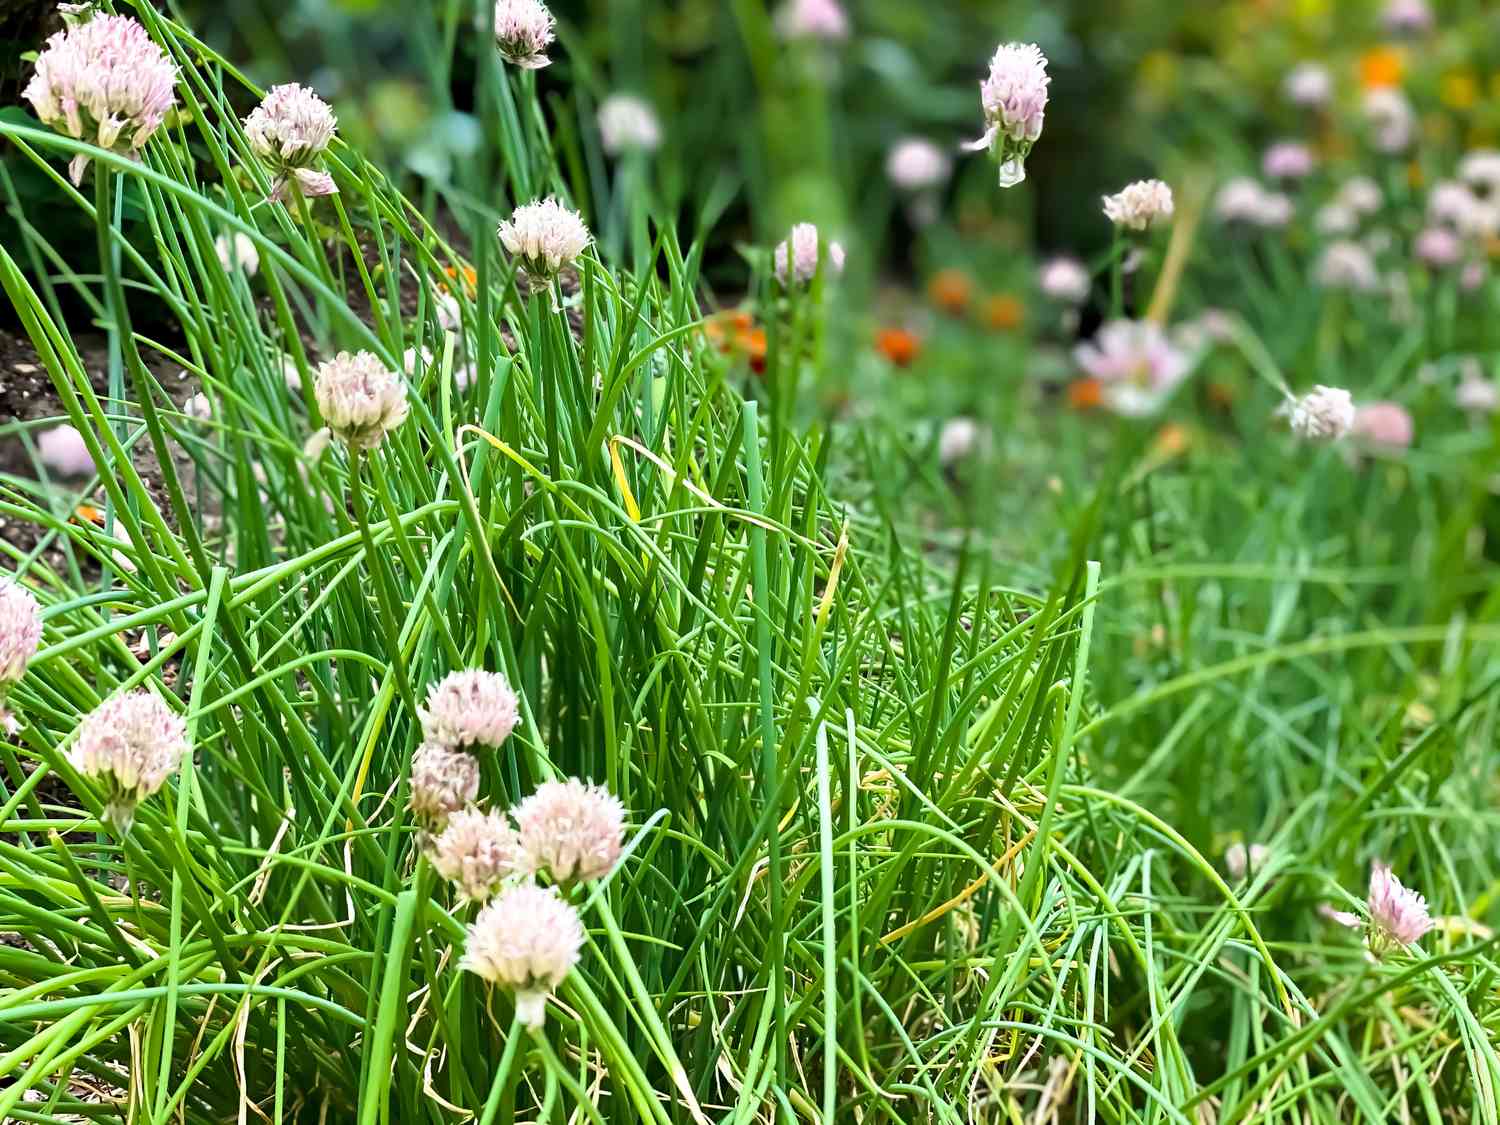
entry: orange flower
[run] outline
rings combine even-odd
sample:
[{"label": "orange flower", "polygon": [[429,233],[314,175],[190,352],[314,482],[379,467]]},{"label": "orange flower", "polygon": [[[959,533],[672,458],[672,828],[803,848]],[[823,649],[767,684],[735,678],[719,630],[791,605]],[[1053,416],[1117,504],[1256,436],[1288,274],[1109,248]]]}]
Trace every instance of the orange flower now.
[{"label": "orange flower", "polygon": [[74,514],[80,519],[101,526],[104,521],[104,513],[92,504],[86,503],[79,503]]},{"label": "orange flower", "polygon": [[757,374],[764,374],[766,368],[767,340],[764,329],[754,328],[741,338],[742,349],[747,355],[750,368]]},{"label": "orange flower", "polygon": [[[477,283],[477,273],[473,266],[466,265],[460,267],[447,266],[443,269],[450,281],[457,281],[461,275],[466,293],[471,297],[476,293]],[[447,286],[439,286],[447,292]]]},{"label": "orange flower", "polygon": [[962,316],[966,311],[972,296],[973,286],[972,282],[966,274],[957,269],[944,269],[933,275],[928,284],[927,289],[929,299],[944,311],[956,316]]},{"label": "orange flower", "polygon": [[900,367],[906,367],[914,360],[920,349],[920,340],[915,334],[902,328],[888,327],[878,331],[876,335],[876,347],[888,360]]},{"label": "orange flower", "polygon": [[997,294],[986,299],[982,309],[982,318],[987,327],[996,331],[1012,331],[1020,327],[1025,317],[1025,307],[1019,298],[1010,294]]},{"label": "orange flower", "polygon": [[1102,404],[1102,386],[1096,378],[1079,378],[1070,383],[1067,389],[1067,404],[1075,410],[1086,411],[1096,409]]},{"label": "orange flower", "polygon": [[1405,71],[1405,60],[1403,54],[1394,47],[1375,47],[1361,55],[1359,61],[1359,71],[1361,84],[1366,90],[1384,87],[1395,87],[1400,85]]},{"label": "orange flower", "polygon": [[710,344],[726,355],[741,354],[746,356],[752,369],[757,373],[764,373],[767,346],[765,330],[755,327],[751,314],[744,310],[728,310],[709,317],[704,321],[704,333]]},{"label": "orange flower", "polygon": [[1181,424],[1169,422],[1160,428],[1155,439],[1156,452],[1163,458],[1175,457],[1186,451],[1190,443],[1190,434]]}]

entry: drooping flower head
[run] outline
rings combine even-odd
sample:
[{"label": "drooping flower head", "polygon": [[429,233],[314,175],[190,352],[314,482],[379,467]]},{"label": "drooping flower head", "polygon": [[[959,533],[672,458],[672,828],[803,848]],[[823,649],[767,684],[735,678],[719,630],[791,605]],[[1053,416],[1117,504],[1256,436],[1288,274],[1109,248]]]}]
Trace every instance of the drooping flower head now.
[{"label": "drooping flower head", "polygon": [[496,234],[506,251],[517,257],[530,275],[545,279],[555,277],[564,267],[572,265],[592,241],[591,234],[578,213],[551,197],[517,207],[509,220],[501,223]]},{"label": "drooping flower head", "polygon": [[628,151],[652,152],[659,148],[662,138],[662,130],[658,118],[648,102],[631,94],[617,93],[606,97],[598,109],[598,122],[602,145],[606,153],[613,155]]},{"label": "drooping flower head", "polygon": [[1103,325],[1093,339],[1078,346],[1073,354],[1079,367],[1099,384],[1103,404],[1116,413],[1127,416],[1142,416],[1155,413],[1191,370],[1192,361],[1154,321],[1115,320]]},{"label": "drooping flower head", "polygon": [[1333,79],[1327,68],[1320,63],[1305,61],[1292,68],[1285,77],[1282,87],[1286,96],[1293,104],[1307,108],[1323,107],[1331,100],[1333,92]]},{"label": "drooping flower head", "polygon": [[1269,848],[1263,844],[1252,844],[1247,848],[1245,844],[1237,842],[1225,850],[1224,857],[1225,867],[1233,878],[1237,880],[1242,879],[1249,872],[1259,872],[1265,865],[1270,856]]},{"label": "drooping flower head", "polygon": [[914,192],[939,187],[947,181],[951,172],[952,162],[948,153],[926,137],[905,137],[891,147],[886,159],[886,173],[893,185],[901,190]]},{"label": "drooping flower head", "polygon": [[1381,401],[1357,407],[1351,430],[1353,436],[1368,445],[1392,451],[1404,449],[1411,445],[1414,435],[1414,424],[1410,413],[1397,402]]},{"label": "drooping flower head", "polygon": [[333,194],[338,190],[331,176],[315,167],[315,163],[333,139],[337,123],[333,110],[312,89],[296,84],[283,84],[271,88],[257,107],[246,118],[243,124],[252,152],[266,164],[272,173],[272,200],[285,200],[292,185],[309,197]]},{"label": "drooping flower head", "polygon": [[837,0],[785,0],[775,15],[775,26],[781,37],[788,40],[805,39],[834,43],[848,39],[849,23],[846,12]]},{"label": "drooping flower head", "polygon": [[551,61],[546,52],[554,39],[554,17],[546,5],[539,0],[497,0],[494,11],[494,32],[498,51],[505,60],[522,69],[539,69],[549,65]]},{"label": "drooping flower head", "polygon": [[412,757],[408,804],[410,809],[430,830],[440,830],[447,822],[448,818],[470,804],[477,794],[480,781],[479,763],[470,755],[441,744],[428,742],[421,745]]},{"label": "drooping flower head", "polygon": [[1349,433],[1354,423],[1355,408],[1350,391],[1319,384],[1303,397],[1290,401],[1284,408],[1291,431],[1300,438],[1311,441],[1331,441],[1340,439]]},{"label": "drooping flower head", "polygon": [[599,878],[611,871],[623,848],[625,811],[621,802],[601,786],[588,784],[574,777],[563,781],[547,781],[514,808],[513,815],[519,831],[524,869],[536,873],[546,872],[554,882],[565,885]]},{"label": "drooping flower head", "polygon": [[1045,262],[1039,273],[1038,282],[1042,293],[1050,299],[1064,304],[1081,305],[1088,299],[1092,286],[1092,279],[1086,267],[1074,257],[1060,256]]},{"label": "drooping flower head", "polygon": [[1367,949],[1376,958],[1414,944],[1436,925],[1430,917],[1424,896],[1402,885],[1388,864],[1376,860],[1372,865],[1366,904],[1369,915],[1367,920],[1347,911],[1330,911],[1329,917],[1350,928],[1364,930]]},{"label": "drooping flower head", "polygon": [[1262,157],[1262,172],[1269,179],[1302,179],[1312,173],[1316,163],[1312,150],[1306,145],[1298,141],[1279,141],[1268,146]]},{"label": "drooping flower head", "polygon": [[457,749],[479,746],[498,748],[512,732],[519,719],[519,698],[504,675],[480,669],[453,671],[431,687],[424,707],[418,711],[426,741]]},{"label": "drooping flower head", "polygon": [[[34,74],[23,92],[40,119],[54,130],[122,155],[134,156],[161,124],[168,110],[174,105],[177,68],[140,23],[127,16],[101,14],[53,34],[38,57]],[[90,158],[81,154],[70,161],[70,174],[74,184],[80,183]]]},{"label": "drooping flower head", "polygon": [[330,431],[353,449],[368,450],[376,448],[385,436],[403,422],[409,410],[405,383],[397,373],[390,370],[371,352],[361,351],[356,353],[340,352],[334,358],[319,365],[314,384],[314,394],[320,412]]},{"label": "drooping flower head", "polygon": [[450,813],[443,831],[431,841],[430,856],[433,867],[443,878],[455,884],[466,901],[484,902],[497,892],[504,880],[518,872],[519,844],[517,834],[503,813],[467,808]]},{"label": "drooping flower head", "polygon": [[1380,287],[1379,272],[1368,250],[1359,243],[1350,241],[1335,241],[1326,246],[1316,264],[1315,279],[1319,285],[1329,289],[1339,289],[1360,292],[1372,292]]},{"label": "drooping flower head", "polygon": [[788,288],[809,283],[817,273],[821,253],[826,259],[831,272],[837,274],[842,272],[845,256],[842,246],[836,241],[822,242],[818,228],[812,223],[798,223],[792,227],[788,238],[776,246],[773,257],[774,272],[782,286]]},{"label": "drooping flower head", "polygon": [[559,986],[578,961],[586,935],[576,909],[561,898],[556,889],[525,883],[504,889],[482,909],[468,929],[465,950],[458,967],[515,993],[517,1015],[525,1026],[536,1030],[544,1024],[546,998]]},{"label": "drooping flower head", "polygon": [[1133,182],[1116,194],[1103,197],[1103,209],[1107,218],[1118,227],[1140,231],[1170,219],[1174,211],[1174,202],[1171,188],[1164,181],[1152,179]]},{"label": "drooping flower head", "polygon": [[987,148],[998,164],[1000,187],[1011,187],[1025,180],[1025,160],[1043,128],[1050,79],[1046,72],[1047,59],[1035,44],[1008,43],[1000,45],[991,61],[989,75],[981,84],[981,97],[987,128],[983,136],[966,147],[976,151]]},{"label": "drooping flower head", "polygon": [[68,759],[80,774],[104,785],[106,800],[103,818],[123,833],[129,829],[138,803],[158,791],[188,753],[185,721],[152,692],[142,689],[110,697],[82,720]]}]

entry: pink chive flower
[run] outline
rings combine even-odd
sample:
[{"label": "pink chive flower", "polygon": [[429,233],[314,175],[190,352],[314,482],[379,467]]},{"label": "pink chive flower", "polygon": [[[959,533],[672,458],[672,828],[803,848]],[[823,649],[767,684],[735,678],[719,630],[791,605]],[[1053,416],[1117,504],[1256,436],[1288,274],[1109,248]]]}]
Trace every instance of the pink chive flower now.
[{"label": "pink chive flower", "polygon": [[1063,304],[1080,305],[1087,301],[1092,288],[1092,280],[1086,267],[1077,259],[1065,256],[1060,256],[1050,260],[1043,265],[1038,276],[1038,283],[1042,293],[1050,299]]},{"label": "pink chive flower", "polygon": [[478,669],[453,671],[430,688],[425,707],[419,709],[419,716],[426,741],[458,749],[480,746],[498,748],[509,736],[519,721],[519,698],[503,674]]},{"label": "pink chive flower", "polygon": [[1257,843],[1247,847],[1244,843],[1236,842],[1226,849],[1224,856],[1225,867],[1235,880],[1243,879],[1248,872],[1258,872],[1264,868],[1270,857],[1270,849],[1265,845]]},{"label": "pink chive flower", "polygon": [[1351,431],[1355,437],[1370,445],[1394,451],[1404,449],[1411,445],[1414,435],[1414,425],[1410,414],[1405,408],[1394,402],[1382,401],[1357,407]]},{"label": "pink chive flower", "polygon": [[1093,339],[1078,346],[1074,352],[1075,361],[1086,374],[1099,382],[1104,404],[1119,415],[1138,417],[1156,413],[1175,389],[1190,372],[1192,361],[1154,321],[1115,320],[1103,325]]},{"label": "pink chive flower", "polygon": [[0,729],[12,732],[19,726],[4,705],[10,689],[22,678],[30,661],[39,647],[42,634],[40,609],[33,595],[16,581],[5,579],[0,581]]},{"label": "pink chive flower", "polygon": [[1296,105],[1307,108],[1318,108],[1326,105],[1331,101],[1333,93],[1333,78],[1326,67],[1316,62],[1307,61],[1298,64],[1288,72],[1283,81],[1283,90],[1287,99]]},{"label": "pink chive flower", "polygon": [[1131,183],[1117,193],[1103,198],[1103,209],[1106,216],[1117,227],[1141,231],[1170,219],[1174,212],[1173,194],[1169,186],[1162,181],[1153,179]]},{"label": "pink chive flower", "polygon": [[1371,140],[1377,150],[1386,154],[1395,154],[1405,151],[1414,139],[1417,123],[1415,112],[1405,95],[1399,90],[1387,87],[1379,87],[1365,92],[1363,104],[1363,114],[1371,130]]},{"label": "pink chive flower", "polygon": [[494,32],[498,51],[505,60],[522,69],[539,69],[547,66],[551,61],[546,52],[554,40],[554,18],[549,9],[539,0],[497,0],[494,10]]},{"label": "pink chive flower", "polygon": [[1369,916],[1367,920],[1354,913],[1345,911],[1328,911],[1327,916],[1345,926],[1365,931],[1366,946],[1373,957],[1380,958],[1393,951],[1416,943],[1435,926],[1422,895],[1402,885],[1388,864],[1377,860],[1372,864],[1366,906]]},{"label": "pink chive flower", "polygon": [[519,259],[529,275],[543,279],[554,278],[564,267],[571,266],[590,244],[593,238],[580,215],[551,197],[517,207],[510,219],[498,225],[497,236],[505,250]]},{"label": "pink chive flower", "polygon": [[63,424],[42,432],[36,439],[38,453],[42,462],[49,470],[62,476],[75,477],[90,475],[95,471],[95,465],[82,435],[74,426]]},{"label": "pink chive flower", "polygon": [[390,370],[372,353],[363,351],[355,353],[340,352],[334,358],[319,365],[314,384],[314,393],[319,411],[331,432],[354,450],[371,450],[379,446],[385,436],[404,422],[409,410],[405,383],[398,374]]},{"label": "pink chive flower", "polygon": [[940,187],[947,181],[951,172],[951,158],[941,147],[925,137],[905,137],[892,146],[886,159],[886,173],[892,184],[902,191],[919,191]]},{"label": "pink chive flower", "polygon": [[801,39],[839,42],[848,38],[850,28],[846,12],[836,0],[786,0],[775,15],[775,26],[781,37],[790,40]]},{"label": "pink chive flower", "polygon": [[465,950],[458,967],[515,993],[516,1014],[525,1027],[535,1030],[544,1025],[546,1000],[578,962],[586,934],[576,909],[561,898],[556,889],[524,883],[503,890],[482,909],[468,929]]},{"label": "pink chive flower", "polygon": [[1341,439],[1353,428],[1356,410],[1350,392],[1344,389],[1319,384],[1303,397],[1291,400],[1281,410],[1287,416],[1290,429],[1297,437],[1310,441],[1331,441]]},{"label": "pink chive flower", "polygon": [[1035,44],[1010,43],[999,46],[991,61],[988,77],[981,83],[981,99],[987,126],[984,135],[965,147],[972,151],[989,150],[999,167],[1000,187],[1013,187],[1025,180],[1025,160],[1042,131],[1049,92],[1050,79],[1046,72],[1047,58]]},{"label": "pink chive flower", "polygon": [[443,831],[431,842],[430,857],[433,866],[440,876],[456,885],[464,900],[479,902],[487,900],[498,891],[504,880],[517,873],[519,868],[519,842],[516,832],[502,813],[468,808],[450,813]]},{"label": "pink chive flower", "polygon": [[776,247],[773,257],[774,273],[783,287],[789,288],[810,283],[817,272],[820,259],[826,260],[832,274],[842,273],[845,260],[844,250],[837,241],[822,242],[817,226],[810,223],[799,223],[794,225],[788,237]]},{"label": "pink chive flower", "polygon": [[1397,35],[1409,35],[1420,34],[1430,30],[1433,25],[1433,13],[1425,0],[1389,0],[1381,15],[1382,24],[1389,33]]},{"label": "pink chive flower", "polygon": [[123,833],[131,827],[137,805],[158,791],[188,753],[185,721],[152,692],[142,689],[111,697],[89,714],[81,723],[68,760],[82,776],[99,781],[106,791],[103,819]]},{"label": "pink chive flower", "polygon": [[548,781],[515,807],[513,814],[519,832],[524,869],[534,873],[546,872],[554,882],[565,885],[601,878],[613,868],[623,849],[625,811],[621,802],[601,786],[588,784],[574,777],[563,781]]},{"label": "pink chive flower", "polygon": [[1416,257],[1425,264],[1435,269],[1443,269],[1457,264],[1463,255],[1464,245],[1458,235],[1445,227],[1436,226],[1426,228],[1417,235],[1413,247]]},{"label": "pink chive flower", "polygon": [[257,107],[246,118],[243,125],[252,152],[266,164],[272,173],[272,201],[284,201],[293,187],[306,196],[313,197],[337,193],[338,188],[330,175],[314,166],[334,137],[337,121],[332,109],[312,89],[296,84],[283,84],[271,88]]},{"label": "pink chive flower", "polygon": [[1352,241],[1335,241],[1326,246],[1315,267],[1315,279],[1320,286],[1329,289],[1338,289],[1359,292],[1372,292],[1380,288],[1380,276],[1373,259],[1364,246]]},{"label": "pink chive flower", "polygon": [[479,763],[470,755],[438,743],[423,743],[413,756],[411,764],[408,807],[430,830],[441,830],[450,817],[470,804],[476,797],[480,781]]},{"label": "pink chive flower", "polygon": [[[45,124],[64,134],[133,159],[158,128],[175,102],[176,67],[139,22],[127,16],[101,14],[52,35],[37,59],[35,73],[22,93]],[[73,183],[80,184],[90,158],[80,154],[72,158],[69,169]]]},{"label": "pink chive flower", "polygon": [[1301,179],[1311,174],[1316,163],[1312,150],[1305,144],[1295,141],[1280,141],[1269,146],[1262,156],[1262,172],[1268,179]]}]

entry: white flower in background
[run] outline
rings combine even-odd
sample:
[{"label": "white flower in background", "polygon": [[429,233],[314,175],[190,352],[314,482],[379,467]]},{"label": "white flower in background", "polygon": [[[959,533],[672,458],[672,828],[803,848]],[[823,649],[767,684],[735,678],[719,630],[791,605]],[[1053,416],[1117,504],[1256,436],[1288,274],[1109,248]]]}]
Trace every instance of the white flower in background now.
[{"label": "white flower in background", "polygon": [[1363,114],[1372,131],[1372,142],[1378,151],[1389,155],[1405,151],[1413,140],[1417,123],[1415,112],[1404,94],[1394,88],[1380,87],[1366,91],[1363,104]]},{"label": "white flower in background", "polygon": [[631,94],[617,93],[606,97],[598,109],[598,122],[602,145],[606,153],[613,155],[628,151],[652,152],[658,149],[662,140],[662,131],[658,118],[648,102]]},{"label": "white flower in background", "polygon": [[186,416],[201,420],[212,419],[212,405],[206,394],[199,392],[189,398],[183,405],[183,412]]},{"label": "white flower in background", "polygon": [[564,267],[571,266],[591,243],[592,236],[578,213],[551,197],[517,207],[510,219],[500,224],[497,234],[502,246],[520,261],[530,276],[546,279],[554,278]]},{"label": "white flower in background", "polygon": [[1361,217],[1366,217],[1379,212],[1383,206],[1384,198],[1380,186],[1372,179],[1365,176],[1356,176],[1350,178],[1341,185],[1335,197],[1336,201]]},{"label": "white flower in background", "polygon": [[1490,201],[1500,200],[1500,151],[1488,150],[1474,150],[1464,156],[1459,165],[1458,172],[1461,179],[1478,198]]},{"label": "white flower in background", "polygon": [[217,237],[214,244],[216,255],[225,273],[240,269],[248,276],[254,276],[258,271],[260,261],[258,251],[254,242],[247,234],[237,232],[232,235],[222,234]]},{"label": "white flower in background", "polygon": [[1133,182],[1116,194],[1103,197],[1103,209],[1107,218],[1118,227],[1140,231],[1171,219],[1174,212],[1174,201],[1171,189],[1164,181],[1152,179]]},{"label": "white flower in background", "polygon": [[1453,394],[1455,402],[1460,409],[1473,414],[1485,414],[1494,413],[1500,406],[1500,389],[1493,381],[1485,379],[1476,365],[1465,365],[1461,381]]},{"label": "white flower in background", "polygon": [[1039,272],[1038,281],[1042,293],[1050,299],[1063,304],[1080,305],[1087,301],[1092,288],[1092,278],[1083,263],[1072,257],[1057,256],[1044,263]]},{"label": "white flower in background", "polygon": [[440,328],[446,332],[457,332],[461,330],[462,324],[462,312],[460,303],[457,297],[451,293],[438,293],[434,301],[434,311]]},{"label": "white flower in background", "polygon": [[1220,189],[1215,198],[1214,209],[1216,215],[1221,221],[1249,228],[1273,229],[1283,227],[1289,223],[1296,209],[1290,198],[1282,193],[1270,192],[1256,180],[1248,177],[1239,177],[1227,181]]},{"label": "white flower in background", "polygon": [[945,467],[951,467],[973,455],[981,447],[983,432],[978,422],[968,416],[956,416],[944,422],[939,433],[938,442],[939,463]]},{"label": "white flower in background", "polygon": [[1267,147],[1262,158],[1262,172],[1269,179],[1301,179],[1311,174],[1317,162],[1312,151],[1307,145],[1297,141],[1279,141]]},{"label": "white flower in background", "polygon": [[68,760],[80,775],[99,781],[105,788],[104,820],[123,832],[129,830],[137,804],[159,790],[170,775],[176,771],[188,750],[185,721],[152,692],[138,689],[107,700],[82,720]]},{"label": "white flower in background", "polygon": [[371,450],[404,421],[409,411],[405,382],[398,373],[390,370],[373,353],[362,351],[356,353],[340,352],[334,358],[319,365],[314,384],[314,393],[319,411],[332,433],[354,450]]},{"label": "white flower in background", "polygon": [[468,808],[450,813],[443,831],[431,841],[430,856],[433,867],[441,877],[455,884],[466,901],[484,902],[497,892],[504,880],[519,872],[519,839],[503,813]]},{"label": "white flower in background", "polygon": [[480,781],[480,765],[471,755],[437,743],[423,743],[414,754],[411,763],[408,804],[413,813],[434,830],[440,830],[450,817],[470,804],[476,797]]},{"label": "white flower in background", "polygon": [[849,32],[849,21],[846,13],[837,0],[786,0],[778,10],[775,17],[775,25],[781,37],[788,40],[802,39],[838,42],[847,39]]},{"label": "white flower in background", "polygon": [[831,274],[839,274],[843,270],[845,255],[841,245],[833,240],[823,244],[817,227],[809,222],[794,225],[788,237],[775,248],[773,259],[774,272],[779,282],[786,288],[810,282],[816,275],[821,256],[825,256]]},{"label": "white flower in background", "polygon": [[1135,417],[1156,413],[1191,370],[1192,360],[1154,321],[1114,320],[1103,325],[1093,339],[1079,345],[1074,352],[1075,362],[1088,375],[1099,382],[1104,405],[1119,415]]},{"label": "white flower in background", "polygon": [[894,186],[903,191],[920,191],[942,186],[950,176],[952,163],[948,153],[929,139],[922,137],[905,137],[890,148],[885,165],[888,178]]},{"label": "white flower in background", "polygon": [[460,968],[515,993],[516,1015],[525,1026],[534,1030],[544,1025],[546,998],[559,986],[578,961],[586,936],[576,909],[562,899],[555,888],[543,888],[527,882],[503,890],[481,910],[469,928]]},{"label": "white flower in background", "polygon": [[1317,211],[1314,217],[1315,228],[1321,234],[1329,236],[1346,236],[1354,234],[1358,229],[1360,221],[1359,215],[1353,209],[1335,200],[1326,204]]},{"label": "white flower in background", "polygon": [[1035,44],[1008,43],[1000,45],[991,61],[989,75],[981,84],[981,97],[987,128],[983,136],[965,147],[973,151],[988,149],[999,165],[999,183],[1001,187],[1015,186],[1025,179],[1025,160],[1042,131],[1049,92],[1050,79],[1046,72],[1047,59]]},{"label": "white flower in background", "polygon": [[1290,400],[1283,408],[1288,420],[1291,431],[1300,438],[1311,441],[1329,441],[1341,439],[1352,429],[1356,412],[1352,397],[1347,390],[1319,384],[1301,398]]},{"label": "white flower in background", "polygon": [[458,749],[479,746],[498,748],[510,735],[519,721],[519,698],[503,674],[477,669],[453,671],[431,687],[424,707],[420,708],[418,714],[426,740]]},{"label": "white flower in background", "polygon": [[1413,246],[1416,257],[1425,264],[1431,267],[1440,269],[1452,266],[1459,262],[1463,254],[1463,243],[1459,236],[1446,227],[1435,226],[1424,229],[1416,236]]},{"label": "white flower in background", "polygon": [[1326,246],[1316,264],[1315,281],[1324,288],[1364,292],[1372,292],[1380,288],[1380,275],[1368,250],[1358,243],[1349,241],[1335,241]]},{"label": "white flower in background", "polygon": [[505,60],[522,69],[539,69],[549,65],[551,61],[546,52],[554,40],[554,17],[546,5],[538,0],[497,0],[494,10],[494,32],[498,51]]},{"label": "white flower in background", "polygon": [[312,197],[334,194],[338,189],[330,175],[314,166],[334,137],[337,123],[333,110],[312,89],[296,84],[283,84],[271,88],[256,108],[246,118],[243,125],[251,151],[268,166],[272,174],[271,200],[284,202],[293,186],[305,196]]},{"label": "white flower in background", "polygon": [[1427,202],[1427,214],[1430,222],[1448,227],[1465,237],[1483,239],[1500,231],[1500,207],[1481,199],[1466,183],[1451,180],[1435,183],[1429,191]]},{"label": "white flower in background", "polygon": [[1231,845],[1224,853],[1225,866],[1232,878],[1238,880],[1244,878],[1247,872],[1258,872],[1263,868],[1270,857],[1269,847],[1258,843],[1247,846],[1238,842]]},{"label": "white flower in background", "polygon": [[1367,920],[1351,912],[1331,911],[1329,917],[1350,928],[1364,930],[1367,949],[1372,956],[1380,959],[1391,952],[1414,944],[1435,926],[1422,895],[1404,886],[1392,872],[1390,866],[1377,860],[1372,865],[1366,906],[1369,916]]},{"label": "white flower in background", "polygon": [[[43,123],[63,134],[133,158],[161,124],[174,103],[177,68],[140,23],[127,16],[101,14],[52,35],[36,59],[35,72],[22,93]],[[74,184],[80,183],[90,158],[80,154],[72,159],[68,168]]]},{"label": "white flower in background", "polygon": [[1305,61],[1292,68],[1284,78],[1283,90],[1287,99],[1296,105],[1307,108],[1320,107],[1330,103],[1333,93],[1333,77],[1326,67],[1316,62]]},{"label": "white flower in background", "polygon": [[623,846],[625,811],[621,802],[604,788],[573,778],[546,782],[514,808],[513,814],[519,833],[523,870],[532,873],[547,873],[554,882],[565,884],[594,880],[608,874],[619,859]]},{"label": "white flower in background", "polygon": [[44,466],[53,473],[68,477],[79,477],[94,474],[95,465],[82,435],[73,425],[63,424],[44,431],[36,438],[37,452]]},{"label": "white flower in background", "polygon": [[1433,25],[1433,13],[1425,0],[1388,0],[1381,15],[1382,24],[1388,32],[1398,35],[1407,34],[1419,34],[1430,30]]}]

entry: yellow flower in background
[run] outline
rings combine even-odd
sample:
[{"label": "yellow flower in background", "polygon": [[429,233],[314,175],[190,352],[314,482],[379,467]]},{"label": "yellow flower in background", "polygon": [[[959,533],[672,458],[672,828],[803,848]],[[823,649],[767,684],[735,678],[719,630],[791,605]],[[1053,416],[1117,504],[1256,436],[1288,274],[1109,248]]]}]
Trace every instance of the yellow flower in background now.
[{"label": "yellow flower in background", "polygon": [[1457,71],[1445,75],[1441,81],[1440,96],[1444,105],[1456,110],[1470,110],[1478,103],[1480,91],[1478,80],[1471,71]]},{"label": "yellow flower in background", "polygon": [[1359,59],[1359,69],[1360,81],[1363,88],[1370,89],[1399,86],[1405,74],[1405,57],[1399,49],[1382,45],[1365,52]]},{"label": "yellow flower in background", "polygon": [[1161,97],[1171,92],[1176,82],[1177,74],[1177,58],[1173,52],[1165,50],[1157,50],[1144,55],[1140,65],[1139,76],[1143,88],[1142,93],[1152,97]]},{"label": "yellow flower in background", "polygon": [[1417,161],[1414,160],[1408,163],[1406,171],[1406,176],[1409,186],[1415,189],[1419,189],[1423,186],[1425,177],[1422,167]]}]

